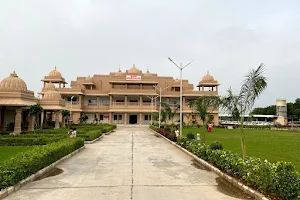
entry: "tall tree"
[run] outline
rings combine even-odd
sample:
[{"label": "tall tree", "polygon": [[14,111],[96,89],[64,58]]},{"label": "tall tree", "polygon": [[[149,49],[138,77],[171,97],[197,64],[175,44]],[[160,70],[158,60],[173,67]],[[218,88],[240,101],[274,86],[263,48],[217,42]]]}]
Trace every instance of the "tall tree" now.
[{"label": "tall tree", "polygon": [[40,104],[37,104],[30,106],[29,113],[30,115],[35,117],[34,122],[34,126],[37,126],[37,116],[43,112],[43,109]]},{"label": "tall tree", "polygon": [[242,155],[244,159],[246,152],[246,145],[244,127],[244,116],[249,113],[250,113],[256,100],[260,95],[267,87],[267,79],[264,75],[265,67],[261,63],[257,69],[250,69],[246,75],[240,90],[239,94],[235,96],[232,93],[229,89],[227,98],[222,98],[222,102],[221,105],[233,114],[233,117],[235,113],[239,115],[241,138]]}]

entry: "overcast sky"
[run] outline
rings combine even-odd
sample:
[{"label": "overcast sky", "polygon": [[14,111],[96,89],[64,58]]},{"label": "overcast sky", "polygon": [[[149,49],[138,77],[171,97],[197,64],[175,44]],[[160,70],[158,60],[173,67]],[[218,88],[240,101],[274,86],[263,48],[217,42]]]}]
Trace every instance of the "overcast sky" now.
[{"label": "overcast sky", "polygon": [[183,77],[195,85],[209,71],[220,84],[220,94],[224,96],[226,89],[231,87],[238,92],[244,74],[251,68],[257,68],[260,63],[265,63],[267,70],[265,74],[268,78],[268,88],[257,101],[256,106],[263,106],[274,104],[277,98],[285,98],[292,103],[300,94],[299,90],[300,82],[299,78],[300,66],[300,0],[250,0],[197,0],[193,1],[163,0],[109,0],[105,1],[99,0],[0,0],[0,79],[7,77],[14,69],[27,84],[28,89],[38,92],[42,87],[41,79],[51,71],[55,64],[68,82],[79,76],[86,76],[96,74],[107,74],[112,71],[117,71],[119,64],[122,71],[131,68],[134,63],[138,69],[146,71],[148,65],[150,71],[162,76],[168,76],[179,77],[179,70],[166,58],[171,57],[175,62],[186,64],[194,59],[192,64],[184,70]]}]

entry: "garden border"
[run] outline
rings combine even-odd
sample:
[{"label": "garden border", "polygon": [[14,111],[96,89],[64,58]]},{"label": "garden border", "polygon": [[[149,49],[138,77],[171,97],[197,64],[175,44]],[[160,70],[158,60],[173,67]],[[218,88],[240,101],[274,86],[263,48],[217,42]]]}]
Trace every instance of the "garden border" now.
[{"label": "garden border", "polygon": [[218,175],[226,180],[227,182],[243,191],[244,192],[254,198],[258,200],[269,200],[269,198],[268,198],[261,193],[257,191],[250,188],[249,186],[245,185],[239,181],[235,178],[228,175],[229,174],[224,173],[220,170],[204,160],[198,157],[192,153],[185,149],[181,147],[181,146],[162,135],[150,128],[149,128],[151,131],[157,134],[167,141],[181,150],[193,158],[198,162],[205,167],[209,169]]},{"label": "garden border", "polygon": [[16,192],[22,187],[23,187],[30,182],[31,182],[40,177],[54,168],[54,167],[67,159],[71,158],[73,156],[81,151],[86,147],[84,146],[82,146],[82,147],[76,150],[65,156],[48,166],[40,170],[28,177],[20,181],[20,182],[13,186],[7,188],[1,191],[0,192],[0,200]]},{"label": "garden border", "polygon": [[92,144],[97,141],[101,139],[101,137],[102,139],[104,135],[102,133],[102,135],[92,141],[84,141],[84,144]]}]

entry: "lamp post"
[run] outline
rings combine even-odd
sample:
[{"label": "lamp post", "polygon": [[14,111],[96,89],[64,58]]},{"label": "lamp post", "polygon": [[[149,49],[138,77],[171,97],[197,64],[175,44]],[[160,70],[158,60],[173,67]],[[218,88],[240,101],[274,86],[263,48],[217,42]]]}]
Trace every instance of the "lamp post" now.
[{"label": "lamp post", "polygon": [[181,62],[179,67],[171,58],[167,58],[180,69],[180,130],[179,137],[181,137],[182,133],[182,70],[186,67],[192,63],[192,61],[183,67],[182,68],[182,64]]},{"label": "lamp post", "polygon": [[[159,96],[154,97],[154,96],[149,97],[151,96],[146,96],[151,99],[151,115],[153,112],[153,100],[157,98]],[[151,126],[152,124],[152,114],[151,116]]]},{"label": "lamp post", "polygon": [[159,92],[160,101],[159,114],[159,127],[160,129],[161,121],[161,92],[166,89],[170,87],[171,86],[168,86],[162,89],[161,86],[159,89],[157,86],[153,86],[158,90],[159,90],[160,94]]},{"label": "lamp post", "polygon": [[70,121],[72,121],[72,103],[74,96],[71,96],[71,102],[70,115]]}]

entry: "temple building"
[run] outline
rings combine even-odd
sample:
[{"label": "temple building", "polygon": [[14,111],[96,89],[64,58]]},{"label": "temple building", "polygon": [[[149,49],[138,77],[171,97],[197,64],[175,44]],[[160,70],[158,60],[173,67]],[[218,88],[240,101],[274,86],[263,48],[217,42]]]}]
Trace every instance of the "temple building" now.
[{"label": "temple building", "polygon": [[[84,115],[88,116],[87,123],[99,122],[103,123],[124,124],[137,124],[141,125],[150,124],[151,120],[151,113],[155,112],[159,112],[159,88],[164,89],[161,93],[162,102],[167,103],[170,107],[175,109],[179,105],[180,89],[180,80],[165,76],[159,76],[155,73],[151,73],[148,69],[145,73],[138,69],[134,66],[124,72],[119,69],[117,72],[112,72],[107,75],[96,75],[85,77],[77,77],[75,81],[71,81],[70,87],[66,87],[66,82],[62,75],[56,68],[42,79],[44,86],[40,93],[44,99],[49,88],[55,89],[61,96],[65,104],[65,108],[71,111],[71,120],[75,123],[79,123],[79,118]],[[208,73],[199,82],[197,90],[194,90],[194,85],[185,80],[182,81],[183,93],[183,121],[186,123],[192,120],[199,120],[198,115],[194,113],[188,105],[188,102],[196,99],[201,96],[208,95],[217,96],[219,83]],[[218,126],[218,111],[214,110],[209,113],[213,119],[214,124]],[[174,122],[179,120],[179,108],[178,112],[174,118]],[[63,106],[62,102],[58,100],[59,96],[57,94],[57,105]],[[58,106],[56,110],[61,109]]]}]

